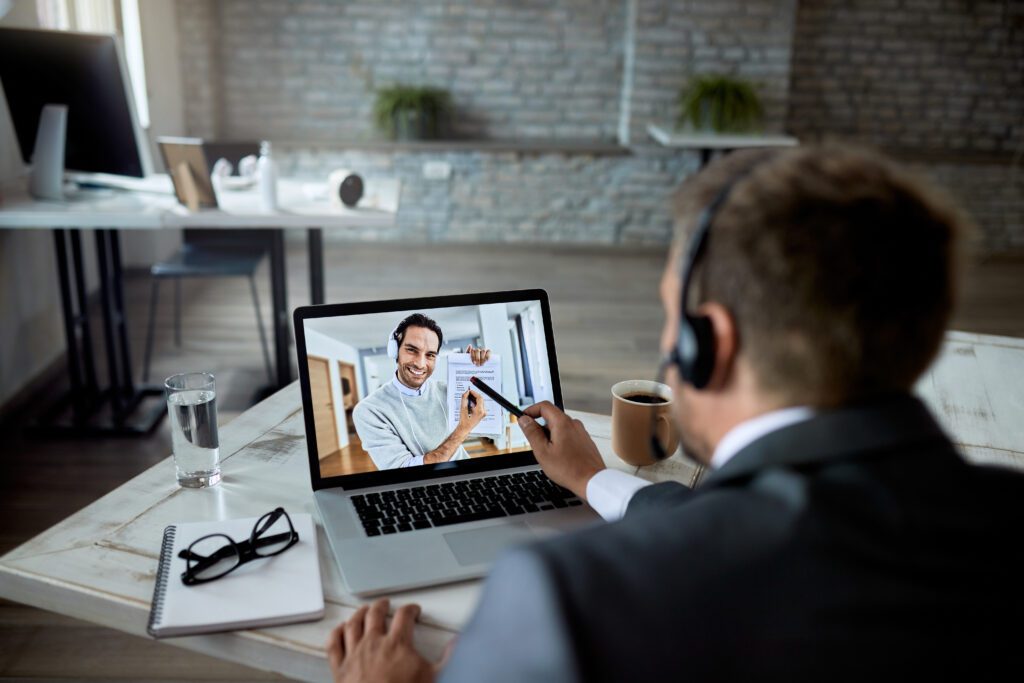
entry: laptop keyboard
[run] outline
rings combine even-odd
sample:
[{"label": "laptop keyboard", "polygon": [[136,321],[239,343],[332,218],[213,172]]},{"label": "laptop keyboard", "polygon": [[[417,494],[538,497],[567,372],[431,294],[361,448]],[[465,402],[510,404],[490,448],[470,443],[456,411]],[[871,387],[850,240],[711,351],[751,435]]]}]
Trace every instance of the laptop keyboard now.
[{"label": "laptop keyboard", "polygon": [[416,530],[582,505],[582,501],[570,491],[554,483],[538,469],[475,479],[417,486],[405,489],[355,495],[351,498],[367,536],[375,536]]}]

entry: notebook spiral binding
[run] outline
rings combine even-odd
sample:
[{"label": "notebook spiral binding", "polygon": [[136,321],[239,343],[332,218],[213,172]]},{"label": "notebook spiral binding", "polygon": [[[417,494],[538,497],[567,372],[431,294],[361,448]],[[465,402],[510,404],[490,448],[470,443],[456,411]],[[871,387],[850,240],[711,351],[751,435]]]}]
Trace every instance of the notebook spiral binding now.
[{"label": "notebook spiral binding", "polygon": [[176,526],[165,527],[152,603],[147,629],[148,633],[153,637],[157,637],[153,627],[161,620],[165,596],[167,591],[174,543],[176,531]]}]

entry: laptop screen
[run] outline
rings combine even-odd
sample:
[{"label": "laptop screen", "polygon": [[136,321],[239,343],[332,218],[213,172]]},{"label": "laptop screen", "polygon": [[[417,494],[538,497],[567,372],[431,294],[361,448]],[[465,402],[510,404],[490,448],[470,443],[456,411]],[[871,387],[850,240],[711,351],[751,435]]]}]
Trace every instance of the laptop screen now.
[{"label": "laptop screen", "polygon": [[296,338],[301,341],[299,359],[314,485],[375,485],[532,462],[531,449],[516,421],[516,416],[471,381],[481,382],[515,406],[522,408],[546,399],[560,405],[561,399],[553,371],[553,352],[546,295],[540,290],[305,308],[296,312]]}]

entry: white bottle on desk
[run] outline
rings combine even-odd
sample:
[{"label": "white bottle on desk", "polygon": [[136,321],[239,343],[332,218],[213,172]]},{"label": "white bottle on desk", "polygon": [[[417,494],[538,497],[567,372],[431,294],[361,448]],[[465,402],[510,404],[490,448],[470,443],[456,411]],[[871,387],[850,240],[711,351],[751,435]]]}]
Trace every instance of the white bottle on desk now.
[{"label": "white bottle on desk", "polygon": [[277,179],[276,170],[271,153],[271,145],[269,141],[263,141],[261,145],[260,154],[257,164],[257,172],[262,205],[263,210],[269,212],[276,211],[278,207],[277,196]]}]

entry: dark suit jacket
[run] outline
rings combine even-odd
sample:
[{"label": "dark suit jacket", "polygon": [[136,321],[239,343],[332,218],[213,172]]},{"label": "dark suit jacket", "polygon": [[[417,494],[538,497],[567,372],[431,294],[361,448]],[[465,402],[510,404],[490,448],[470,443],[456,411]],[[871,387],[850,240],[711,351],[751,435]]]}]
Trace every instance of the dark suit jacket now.
[{"label": "dark suit jacket", "polygon": [[646,487],[634,497],[622,522],[598,526],[514,551],[498,562],[486,583],[478,610],[460,638],[443,681],[885,680],[901,674],[916,680],[987,677],[1006,661],[1019,676],[1024,633],[1024,475],[965,463],[921,402],[906,395],[871,404],[829,412],[769,434],[746,447],[694,492],[671,482]]}]

